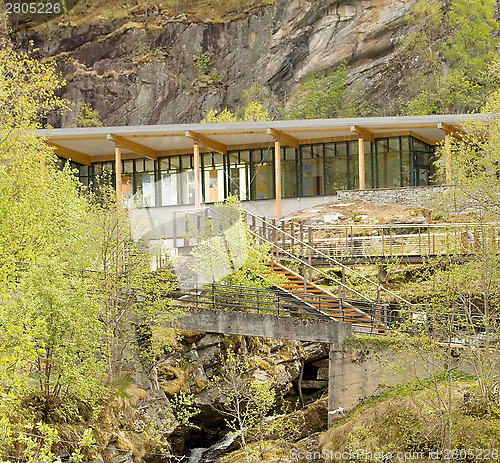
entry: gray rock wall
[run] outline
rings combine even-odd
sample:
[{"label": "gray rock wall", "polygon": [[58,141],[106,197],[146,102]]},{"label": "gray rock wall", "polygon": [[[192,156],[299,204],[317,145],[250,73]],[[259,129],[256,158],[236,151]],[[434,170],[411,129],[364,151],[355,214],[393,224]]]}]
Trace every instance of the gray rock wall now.
[{"label": "gray rock wall", "polygon": [[[197,122],[212,108],[221,109],[241,104],[242,91],[256,81],[268,89],[275,109],[286,103],[305,77],[319,71],[330,71],[344,59],[352,66],[350,80],[360,80],[374,92],[373,102],[378,105],[393,99],[394,85],[401,85],[399,76],[405,66],[394,66],[395,45],[405,30],[405,15],[410,12],[414,0],[347,0],[342,2],[330,0],[277,0],[274,4],[252,10],[244,17],[219,23],[193,23],[164,17],[156,11],[156,25],[146,28],[140,17],[117,20],[102,20],[73,24],[70,18],[50,26],[41,26],[35,31],[23,32],[11,38],[25,47],[32,39],[43,58],[54,57],[68,83],[62,94],[72,101],[90,103],[97,109],[105,125],[128,125]],[[195,62],[196,55],[200,50],[210,57],[209,73],[213,72],[214,79],[200,78]],[[54,115],[50,122],[56,126],[72,125],[73,113]]]},{"label": "gray rock wall", "polygon": [[341,202],[352,202],[359,201],[381,203],[393,203],[416,207],[420,207],[431,208],[444,190],[444,187],[436,186],[429,186],[425,187],[415,187],[387,189],[353,190],[338,191],[338,200]]}]

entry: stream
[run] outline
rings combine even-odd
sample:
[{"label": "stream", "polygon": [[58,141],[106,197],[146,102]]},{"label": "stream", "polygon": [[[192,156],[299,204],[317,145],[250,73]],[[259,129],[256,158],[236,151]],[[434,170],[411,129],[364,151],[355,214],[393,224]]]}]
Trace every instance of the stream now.
[{"label": "stream", "polygon": [[209,462],[214,460],[218,458],[223,454],[225,450],[229,448],[233,442],[234,442],[238,435],[237,433],[228,433],[225,437],[211,446],[207,448],[198,448],[192,449],[188,458],[188,463],[198,463]]}]

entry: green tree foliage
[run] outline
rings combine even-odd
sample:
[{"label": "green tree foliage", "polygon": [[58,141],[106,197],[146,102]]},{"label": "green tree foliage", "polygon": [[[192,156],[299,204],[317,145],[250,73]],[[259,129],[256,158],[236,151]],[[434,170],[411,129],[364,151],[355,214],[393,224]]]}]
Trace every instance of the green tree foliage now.
[{"label": "green tree foliage", "polygon": [[270,105],[269,92],[261,85],[255,82],[249,88],[243,91],[243,106],[238,106],[234,114],[226,108],[219,112],[212,108],[201,122],[204,123],[219,123],[236,122],[259,121],[266,121],[271,120],[270,113]]},{"label": "green tree foliage", "polygon": [[[150,325],[169,308],[170,272],[151,272],[149,248],[135,241],[124,208],[118,207],[109,184],[105,182],[95,193],[86,192],[67,164],[61,171],[51,148],[34,133],[46,113],[65,106],[55,95],[62,83],[51,64],[37,62],[28,54],[19,54],[6,47],[0,50],[0,104],[3,110],[0,134],[0,455],[15,455],[28,461],[47,462],[57,459],[51,452],[58,441],[55,426],[62,422],[77,423],[90,420],[98,412],[106,378],[114,379],[120,376],[122,366],[133,340],[145,344],[143,364],[155,368],[148,349]],[[89,461],[76,451],[71,461]]]},{"label": "green tree foliage", "polygon": [[242,117],[239,117],[229,111],[227,107],[222,111],[220,113],[213,109],[210,110],[205,118],[200,122],[205,123],[218,123],[237,122],[260,121],[264,121],[271,120],[269,114],[268,110],[266,110],[260,102],[252,101],[244,107]]},{"label": "green tree foliage", "polygon": [[2,143],[6,141],[4,137],[9,136],[11,143],[14,137],[27,137],[32,129],[40,127],[40,122],[45,114],[51,111],[57,111],[66,108],[65,104],[55,93],[57,89],[64,85],[64,81],[56,74],[52,65],[48,63],[43,63],[33,59],[32,54],[37,50],[24,54],[19,54],[12,50],[6,42],[0,41],[0,125],[2,133]]},{"label": "green tree foliage", "polygon": [[195,57],[195,67],[198,71],[200,75],[202,74],[206,74],[208,70],[210,63],[211,60],[209,56],[200,49],[197,53]]},{"label": "green tree foliage", "polygon": [[[483,121],[464,120],[465,132],[451,135],[451,152],[450,161],[452,181],[451,188],[447,189],[442,198],[442,207],[454,208],[458,213],[466,210],[474,215],[478,221],[497,220],[500,215],[500,178],[498,174],[498,166],[500,162],[500,102],[498,90],[489,97],[484,110],[491,114]],[[448,156],[444,144],[438,149],[439,159],[438,164],[440,177],[445,179],[445,160]],[[490,69],[493,76],[499,69],[498,64],[494,63]]]},{"label": "green tree foliage", "polygon": [[[246,463],[253,461],[262,461],[264,455],[265,417],[276,407],[277,395],[270,381],[260,381],[252,378],[252,372],[255,368],[252,364],[252,359],[246,360],[237,356],[233,350],[229,349],[224,359],[224,368],[220,376],[214,377],[213,382],[222,399],[213,408],[228,418],[227,423],[230,428],[239,435],[241,448],[244,452]],[[259,443],[259,455],[254,455],[247,441],[249,436],[258,433]]]},{"label": "green tree foliage", "polygon": [[[487,106],[494,114],[484,121],[463,121],[466,132],[452,136],[451,159],[452,184],[440,195],[438,206],[446,211],[467,212],[474,222],[457,237],[450,233],[450,239],[455,241],[461,256],[466,251],[472,258],[468,263],[457,263],[446,257],[436,266],[428,268],[419,281],[414,282],[416,297],[420,304],[416,313],[408,313],[407,321],[400,330],[409,342],[400,344],[405,364],[413,362],[426,372],[431,379],[427,386],[431,391],[432,406],[438,416],[442,450],[451,449],[455,423],[453,413],[455,396],[460,393],[455,378],[465,365],[473,369],[477,382],[477,388],[470,396],[469,400],[481,416],[496,415],[500,407],[497,387],[500,377],[497,367],[500,355],[500,281],[497,230],[500,211],[500,182],[498,172],[500,157],[500,125],[498,100],[494,94]],[[444,145],[440,150],[440,159],[445,159],[447,155]],[[443,178],[445,169],[444,162],[439,165]]]},{"label": "green tree foliage", "polygon": [[193,269],[200,277],[204,281],[208,283],[216,282],[245,287],[262,288],[268,288],[283,281],[280,276],[269,276],[265,281],[260,275],[265,271],[267,262],[270,260],[269,247],[265,245],[258,245],[247,230],[239,201],[235,196],[229,196],[225,203],[217,203],[212,209],[215,213],[215,219],[206,221],[201,228],[191,223],[190,239],[197,239],[200,243],[191,253],[194,259]]},{"label": "green tree foliage", "polygon": [[347,117],[366,116],[371,112],[371,108],[367,102],[364,94],[361,89],[353,84],[349,88],[347,84],[348,64],[342,63],[334,72],[327,74],[320,73],[309,77],[301,84],[297,93],[293,97],[287,112],[287,118],[294,119],[318,119],[340,117]]},{"label": "green tree foliage", "polygon": [[95,267],[95,255],[87,237],[92,236],[89,206],[69,168],[58,170],[52,150],[33,133],[47,112],[57,110],[65,105],[54,95],[63,83],[50,64],[39,63],[29,54],[18,54],[6,46],[0,50],[0,85],[2,112],[0,144],[0,316],[0,413],[2,417],[0,444],[1,451],[23,444],[15,437],[23,425],[34,421],[81,420],[100,395],[99,381],[104,370],[97,355],[100,345],[100,331],[99,310],[89,293],[88,269]]},{"label": "green tree foliage", "polygon": [[93,281],[92,292],[100,306],[103,329],[104,356],[107,364],[108,380],[112,382],[121,378],[123,362],[130,360],[131,353],[140,359],[146,371],[154,375],[155,363],[150,329],[150,325],[154,322],[172,318],[171,299],[167,296],[174,286],[173,276],[168,269],[159,269],[153,272],[151,266],[151,254],[146,241],[136,240],[134,234],[142,235],[142,229],[147,229],[146,224],[139,219],[132,222],[127,209],[117,206],[115,189],[112,185],[109,176],[104,176],[94,193],[89,193],[92,210],[93,245],[97,256],[97,277]]},{"label": "green tree foliage", "polygon": [[210,109],[206,116],[201,122],[204,123],[219,123],[238,122],[237,116],[230,112],[226,106],[224,110],[219,112],[214,109]]},{"label": "green tree foliage", "polygon": [[408,114],[424,114],[477,111],[484,103],[494,87],[494,83],[488,71],[489,66],[496,55],[498,44],[497,32],[500,26],[494,17],[496,6],[496,0],[452,0],[449,9],[439,0],[417,0],[413,13],[407,17],[413,31],[405,38],[402,44],[406,58],[416,69],[406,81],[406,88],[402,104],[403,111]]},{"label": "green tree foliage", "polygon": [[100,121],[99,114],[89,103],[78,103],[78,112],[75,118],[73,126],[78,127],[99,127],[103,126],[102,122]]}]

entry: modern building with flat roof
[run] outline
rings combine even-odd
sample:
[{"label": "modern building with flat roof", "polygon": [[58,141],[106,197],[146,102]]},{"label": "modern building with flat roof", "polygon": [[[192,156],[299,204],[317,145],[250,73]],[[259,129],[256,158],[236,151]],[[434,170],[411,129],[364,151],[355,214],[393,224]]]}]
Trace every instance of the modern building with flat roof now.
[{"label": "modern building with flat roof", "polygon": [[449,177],[450,133],[464,131],[465,121],[472,119],[486,120],[488,115],[446,115],[395,117],[380,117],[316,120],[300,120],[199,124],[52,129],[39,131],[55,149],[55,153],[64,160],[70,160],[77,170],[81,182],[87,185],[106,170],[111,173],[119,197],[126,203],[135,197],[135,203],[148,208],[191,205],[196,206],[221,201],[231,194],[243,201],[274,200],[276,217],[282,216],[282,200],[296,198],[319,198],[334,195],[340,190],[423,186],[435,184],[435,148],[438,143],[447,144],[445,166]]}]

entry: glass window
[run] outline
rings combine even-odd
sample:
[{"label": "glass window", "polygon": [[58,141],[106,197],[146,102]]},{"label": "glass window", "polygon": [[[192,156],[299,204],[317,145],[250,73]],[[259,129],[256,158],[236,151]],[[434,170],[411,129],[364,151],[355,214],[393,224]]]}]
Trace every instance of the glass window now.
[{"label": "glass window", "polygon": [[192,163],[193,162],[192,155],[183,155],[179,157],[181,162],[180,165],[181,170],[180,175],[180,204],[194,204],[195,200],[195,192],[194,171]]},{"label": "glass window", "polygon": [[124,204],[128,205],[130,204],[130,200],[135,191],[134,186],[133,178],[134,164],[134,160],[126,160],[122,162],[122,194],[124,198]]},{"label": "glass window", "polygon": [[143,165],[143,160],[139,160],[139,169],[136,164],[135,182],[136,190],[135,196],[138,206],[151,207],[155,206],[155,200],[156,196],[155,187],[155,183],[154,166],[149,165],[149,167],[153,167],[153,171],[145,171]]},{"label": "glass window", "polygon": [[359,144],[358,140],[356,140],[347,142],[348,152],[348,189],[359,189],[359,153],[358,155],[359,148]]},{"label": "glass window", "polygon": [[401,186],[400,156],[399,155],[399,137],[397,140],[398,151],[395,151],[395,139],[391,139],[390,143],[388,139],[377,140],[376,146],[377,148],[377,156],[376,160],[377,164],[377,185],[381,188],[392,188]]},{"label": "glass window", "polygon": [[144,172],[144,159],[136,159],[135,162],[135,168],[136,172]]},{"label": "glass window", "polygon": [[205,202],[212,203],[224,200],[224,195],[225,191],[224,184],[225,176],[223,155],[218,153],[208,153],[203,155],[205,195]]},{"label": "glass window", "polygon": [[364,145],[365,157],[365,188],[374,188],[374,176],[373,165],[372,144],[370,141],[365,141]]},{"label": "glass window", "polygon": [[402,151],[409,151],[410,149],[409,141],[409,137],[401,137],[401,147]]},{"label": "glass window", "polygon": [[424,143],[417,139],[412,137],[412,151],[410,159],[412,163],[411,168],[413,172],[412,180],[414,186],[421,186],[430,185],[435,171],[433,160],[433,147]]},{"label": "glass window", "polygon": [[274,198],[274,164],[273,159],[274,151],[271,149],[260,149],[256,150],[252,150],[251,154],[252,162],[251,171],[253,199],[269,199]]},{"label": "glass window", "polygon": [[297,197],[297,166],[296,151],[294,148],[286,147],[282,147],[281,152],[281,179],[282,197],[284,198]]},{"label": "glass window", "polygon": [[327,195],[336,194],[337,191],[347,189],[347,147],[346,142],[338,142],[336,143],[325,144],[325,192]]},{"label": "glass window", "polygon": [[401,186],[406,187],[414,185],[414,179],[412,173],[413,168],[412,167],[413,162],[411,158],[409,146],[409,137],[400,137],[400,145],[401,149],[400,153],[401,159]]},{"label": "glass window", "polygon": [[179,169],[179,156],[174,156],[160,160],[160,178],[161,200],[161,206],[178,205],[179,203],[178,187],[180,182]]},{"label": "glass window", "polygon": [[79,175],[82,176],[88,176],[89,174],[89,167],[84,165],[78,165],[77,167],[79,171]]},{"label": "glass window", "polygon": [[413,150],[416,151],[425,152],[429,152],[432,147],[421,141],[415,138],[413,138]]},{"label": "glass window", "polygon": [[315,196],[323,194],[323,144],[317,144],[306,147],[301,147],[302,167],[302,196]]},{"label": "glass window", "polygon": [[248,199],[247,188],[248,190],[248,181],[249,171],[248,167],[249,151],[244,151],[242,152],[232,152],[228,153],[229,171],[228,182],[229,180],[228,188],[229,192],[234,196],[238,197],[242,201]]}]

